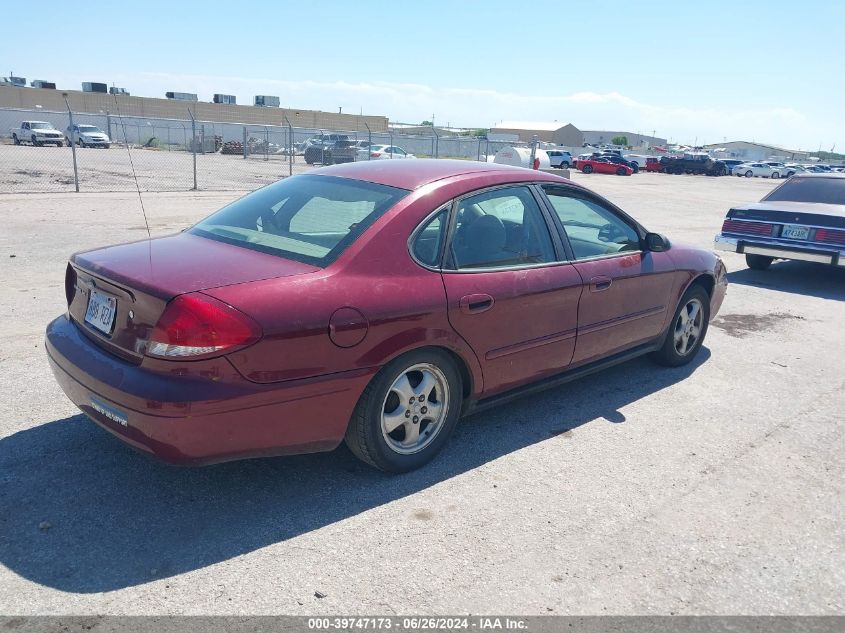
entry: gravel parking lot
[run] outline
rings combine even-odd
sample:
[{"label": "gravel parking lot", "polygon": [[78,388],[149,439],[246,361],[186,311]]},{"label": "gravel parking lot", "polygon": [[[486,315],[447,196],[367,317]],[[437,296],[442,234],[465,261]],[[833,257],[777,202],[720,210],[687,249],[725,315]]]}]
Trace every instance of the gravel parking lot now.
[{"label": "gravel parking lot", "polygon": [[[147,236],[136,196],[129,193],[0,195],[0,274],[0,389],[0,612],[7,614],[414,614],[418,613],[617,614],[845,614],[845,384],[841,360],[845,355],[845,270],[791,262],[775,263],[768,272],[749,271],[740,255],[725,255],[731,286],[698,359],[689,367],[668,370],[640,360],[462,421],[446,450],[429,467],[403,476],[386,476],[359,464],[344,447],[327,454],[256,460],[195,469],[166,466],[133,452],[81,416],[64,397],[50,374],[42,343],[45,324],[65,309],[63,282],[66,259],[73,251]],[[574,174],[574,179],[609,197],[649,227],[678,240],[709,247],[729,205],[757,199],[776,184],[768,180],[643,174],[631,177]],[[200,193],[145,194],[144,200],[154,235],[180,230],[238,194]]]}]

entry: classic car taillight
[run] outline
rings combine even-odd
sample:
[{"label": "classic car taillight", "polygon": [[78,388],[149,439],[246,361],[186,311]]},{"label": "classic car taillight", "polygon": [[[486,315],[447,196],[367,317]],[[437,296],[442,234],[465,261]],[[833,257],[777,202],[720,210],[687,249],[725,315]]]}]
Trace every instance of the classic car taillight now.
[{"label": "classic car taillight", "polygon": [[774,225],[769,223],[739,220],[725,219],[722,228],[722,232],[744,234],[770,237],[773,233]]},{"label": "classic car taillight", "polygon": [[371,155],[372,158],[377,158],[381,156],[381,152],[372,152]]},{"label": "classic car taillight", "polygon": [[229,305],[206,295],[196,293],[178,296],[168,304],[153,330],[147,349],[147,355],[163,358],[177,358],[206,357],[232,351],[252,344],[258,341],[262,335],[261,327],[251,318]]},{"label": "classic car taillight", "polygon": [[845,230],[841,230],[822,228],[816,229],[815,237],[815,241],[829,243],[839,245],[845,245]]}]

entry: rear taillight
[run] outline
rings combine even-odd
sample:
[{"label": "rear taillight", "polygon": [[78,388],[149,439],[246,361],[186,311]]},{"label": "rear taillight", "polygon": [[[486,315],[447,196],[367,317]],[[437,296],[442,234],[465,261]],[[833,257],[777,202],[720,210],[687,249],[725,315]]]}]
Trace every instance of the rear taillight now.
[{"label": "rear taillight", "polygon": [[77,276],[75,269],[68,263],[66,271],[65,286],[66,299],[69,307],[75,297]]},{"label": "rear taillight", "polygon": [[722,232],[735,233],[770,237],[773,233],[774,225],[769,223],[727,219],[723,221]]},{"label": "rear taillight", "polygon": [[815,237],[815,241],[829,243],[839,245],[845,245],[845,230],[828,229],[824,228],[820,228],[816,230]]},{"label": "rear taillight", "polygon": [[373,152],[369,155],[373,158],[377,158],[381,156],[381,152]]},{"label": "rear taillight", "polygon": [[206,295],[196,293],[178,296],[168,304],[152,332],[147,350],[148,355],[163,358],[188,358],[205,357],[226,353],[253,344],[261,338],[262,332],[260,326],[248,316],[227,304]]}]

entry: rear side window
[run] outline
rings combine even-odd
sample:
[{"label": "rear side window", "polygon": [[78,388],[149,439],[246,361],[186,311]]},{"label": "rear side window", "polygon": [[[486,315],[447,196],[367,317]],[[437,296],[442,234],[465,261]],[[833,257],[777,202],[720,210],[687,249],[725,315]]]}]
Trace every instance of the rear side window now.
[{"label": "rear side window", "polygon": [[545,263],[555,261],[555,252],[549,231],[540,209],[531,192],[527,187],[520,186],[497,189],[462,199],[458,205],[455,231],[451,251],[452,259],[458,269],[511,267]]},{"label": "rear side window", "polygon": [[288,178],[263,188],[236,201],[194,226],[189,232],[208,238],[320,266],[329,265],[374,222],[407,194],[406,190],[355,180],[323,176],[302,175]]},{"label": "rear side window", "polygon": [[416,234],[412,247],[412,255],[423,265],[435,267],[440,263],[442,248],[445,239],[448,222],[448,206],[424,224]]},{"label": "rear side window", "polygon": [[845,178],[807,177],[794,177],[773,191],[762,200],[767,201],[783,201],[817,203],[845,205]]}]

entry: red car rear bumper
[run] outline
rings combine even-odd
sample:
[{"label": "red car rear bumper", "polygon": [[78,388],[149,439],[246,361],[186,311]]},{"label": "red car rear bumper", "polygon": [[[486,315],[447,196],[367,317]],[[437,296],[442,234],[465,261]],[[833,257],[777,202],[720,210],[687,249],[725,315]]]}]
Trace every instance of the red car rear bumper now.
[{"label": "red car rear bumper", "polygon": [[251,457],[323,451],[334,449],[343,438],[352,411],[362,391],[378,367],[268,385],[252,383],[233,371],[221,374],[219,366],[230,367],[225,359],[214,359],[212,371],[198,371],[197,361],[188,372],[174,365],[174,371],[167,374],[125,361],[100,349],[66,317],[62,316],[51,322],[47,329],[45,342],[52,370],[63,391],[89,418],[131,446],[172,463],[201,464]]}]

